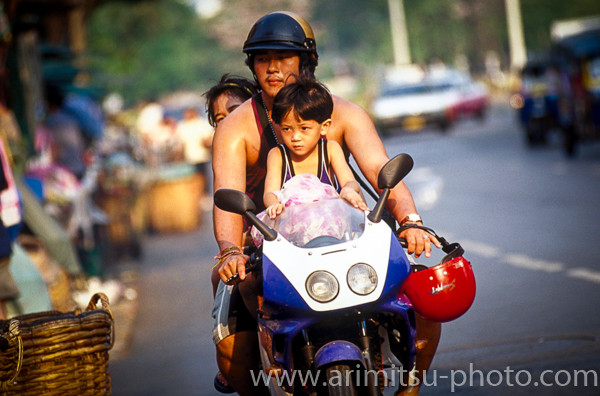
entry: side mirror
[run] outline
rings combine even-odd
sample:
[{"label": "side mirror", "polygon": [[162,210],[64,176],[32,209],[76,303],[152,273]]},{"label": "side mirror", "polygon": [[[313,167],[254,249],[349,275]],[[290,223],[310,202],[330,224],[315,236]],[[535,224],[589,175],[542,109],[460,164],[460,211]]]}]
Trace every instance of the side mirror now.
[{"label": "side mirror", "polygon": [[378,175],[378,187],[383,190],[374,208],[368,216],[367,216],[370,221],[377,223],[381,220],[385,207],[385,203],[389,196],[390,190],[396,186],[413,168],[414,162],[411,156],[407,154],[399,154],[387,162],[381,169]]},{"label": "side mirror", "polygon": [[220,189],[214,193],[214,202],[217,207],[225,211],[244,215],[248,212],[254,212],[256,209],[254,202],[245,194],[240,191],[231,189]]},{"label": "side mirror", "polygon": [[381,169],[378,175],[378,187],[381,189],[391,189],[397,185],[413,168],[414,162],[411,156],[407,154],[399,154],[387,162]]},{"label": "side mirror", "polygon": [[277,238],[277,232],[261,221],[255,214],[256,207],[254,203],[247,195],[240,191],[231,189],[218,189],[214,195],[214,202],[217,207],[225,211],[235,213],[246,216],[249,222],[260,232],[264,235],[265,240],[271,241]]}]

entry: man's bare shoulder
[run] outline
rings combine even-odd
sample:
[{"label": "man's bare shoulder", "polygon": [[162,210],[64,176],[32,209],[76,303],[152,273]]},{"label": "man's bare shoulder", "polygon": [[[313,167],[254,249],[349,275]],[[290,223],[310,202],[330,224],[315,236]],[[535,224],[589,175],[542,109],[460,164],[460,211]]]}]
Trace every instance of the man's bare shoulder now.
[{"label": "man's bare shoulder", "polygon": [[373,123],[367,112],[360,106],[348,100],[342,98],[338,96],[332,95],[334,106],[331,126],[327,134],[328,139],[335,140],[344,147],[347,134],[359,131],[363,133],[369,133],[369,131],[376,133]]},{"label": "man's bare shoulder", "polygon": [[338,96],[332,94],[332,98],[334,103],[334,113],[338,112],[345,114],[354,112],[358,111],[364,113],[365,113],[364,109],[358,105],[348,100]]},{"label": "man's bare shoulder", "polygon": [[254,115],[251,100],[248,100],[243,103],[220,122],[215,132],[215,137],[225,138],[226,139],[233,139],[241,137],[244,138],[251,135],[250,132],[253,130],[257,130],[256,124],[254,121]]}]

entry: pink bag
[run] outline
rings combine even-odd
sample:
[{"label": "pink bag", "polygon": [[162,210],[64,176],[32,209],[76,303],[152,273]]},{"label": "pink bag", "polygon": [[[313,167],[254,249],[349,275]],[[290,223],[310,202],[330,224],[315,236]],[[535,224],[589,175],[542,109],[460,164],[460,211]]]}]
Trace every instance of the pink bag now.
[{"label": "pink bag", "polygon": [[[300,246],[318,236],[326,235],[341,238],[350,227],[344,215],[345,208],[348,204],[340,198],[338,193],[331,185],[322,183],[314,174],[301,174],[293,177],[284,184],[281,190],[274,193],[285,208],[282,214],[272,220],[268,218],[265,211],[261,212],[258,217],[281,234],[286,239]],[[323,205],[317,210],[307,210],[306,205],[312,203],[316,205],[322,200],[336,200],[340,203]],[[251,235],[256,246],[261,246],[264,237],[252,226]]]}]

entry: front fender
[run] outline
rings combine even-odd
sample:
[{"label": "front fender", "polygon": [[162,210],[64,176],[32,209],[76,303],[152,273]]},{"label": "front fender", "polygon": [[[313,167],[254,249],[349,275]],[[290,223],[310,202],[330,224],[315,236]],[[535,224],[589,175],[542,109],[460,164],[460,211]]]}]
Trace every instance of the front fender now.
[{"label": "front fender", "polygon": [[315,367],[318,368],[328,365],[335,362],[344,361],[353,361],[360,362],[364,368],[366,365],[361,351],[357,346],[350,342],[346,341],[332,341],[322,346],[317,352],[314,359]]}]

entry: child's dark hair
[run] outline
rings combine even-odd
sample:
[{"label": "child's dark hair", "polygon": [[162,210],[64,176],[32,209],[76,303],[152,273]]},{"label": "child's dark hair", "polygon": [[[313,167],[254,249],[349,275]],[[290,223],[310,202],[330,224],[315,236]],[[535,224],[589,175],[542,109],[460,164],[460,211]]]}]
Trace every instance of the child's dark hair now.
[{"label": "child's dark hair", "polygon": [[258,92],[258,85],[253,81],[244,77],[234,76],[228,74],[224,74],[218,83],[213,86],[202,95],[206,97],[206,109],[208,120],[211,126],[216,127],[215,113],[213,115],[213,106],[217,98],[222,94],[226,92],[241,99],[246,100]]},{"label": "child's dark hair", "polygon": [[315,79],[303,76],[296,76],[296,81],[283,87],[278,93],[274,99],[272,111],[272,119],[279,125],[288,112],[293,110],[294,114],[304,120],[314,120],[321,123],[330,118],[333,110],[333,101],[330,93],[326,86]]}]

